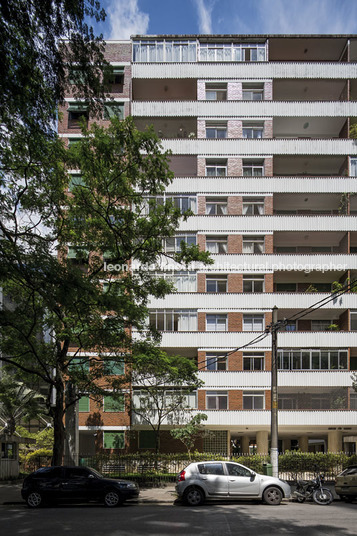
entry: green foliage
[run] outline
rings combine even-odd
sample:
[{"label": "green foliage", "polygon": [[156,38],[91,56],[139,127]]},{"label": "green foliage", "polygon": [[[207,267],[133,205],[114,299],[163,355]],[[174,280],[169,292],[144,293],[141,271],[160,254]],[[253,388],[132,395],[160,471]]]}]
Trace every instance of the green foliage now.
[{"label": "green foliage", "polygon": [[16,426],[23,420],[28,420],[35,418],[44,413],[44,397],[37,392],[29,388],[23,383],[16,380],[14,376],[3,371],[0,381],[0,417],[5,424],[6,431],[12,436],[15,432]]},{"label": "green foliage", "polygon": [[202,422],[207,420],[207,414],[199,413],[192,417],[184,426],[177,428],[171,430],[170,433],[172,437],[179,440],[184,444],[187,449],[190,460],[191,458],[191,452],[194,447],[197,440],[202,437],[205,433],[204,427],[202,426]]}]

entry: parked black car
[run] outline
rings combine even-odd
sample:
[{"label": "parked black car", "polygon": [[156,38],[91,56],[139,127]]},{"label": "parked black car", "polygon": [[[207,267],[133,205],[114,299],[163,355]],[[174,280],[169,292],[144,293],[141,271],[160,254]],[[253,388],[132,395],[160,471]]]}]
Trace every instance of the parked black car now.
[{"label": "parked black car", "polygon": [[139,496],[139,489],[137,484],[126,480],[105,478],[98,472],[92,468],[81,467],[53,466],[41,468],[25,478],[21,492],[23,498],[32,509],[40,506],[44,503],[60,501],[69,503],[90,501],[94,500],[104,502],[105,506],[110,507],[114,507],[129,499]]}]

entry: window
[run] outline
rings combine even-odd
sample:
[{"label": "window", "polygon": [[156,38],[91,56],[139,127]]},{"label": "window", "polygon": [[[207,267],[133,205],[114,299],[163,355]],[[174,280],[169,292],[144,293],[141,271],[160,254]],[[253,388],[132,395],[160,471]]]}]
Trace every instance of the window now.
[{"label": "window", "polygon": [[154,430],[142,430],[140,431],[139,432],[139,449],[154,449],[156,445],[156,435]]},{"label": "window", "polygon": [[177,405],[182,403],[182,406],[191,409],[197,409],[197,392],[195,391],[190,393],[186,392],[182,392],[181,390],[178,389],[174,390],[165,390],[165,403],[166,407],[176,407]]},{"label": "window", "polygon": [[350,330],[353,331],[357,331],[357,311],[351,311],[350,314]]},{"label": "window", "polygon": [[85,374],[89,372],[90,368],[90,365],[89,358],[85,356],[81,357],[75,357],[70,359],[69,366],[69,370],[73,372],[74,371],[77,373],[81,373]]},{"label": "window", "polygon": [[107,83],[113,85],[123,85],[124,81],[124,65],[123,67],[117,66],[110,66],[107,73],[105,73]]},{"label": "window", "polygon": [[260,293],[264,292],[264,275],[243,275],[243,292],[248,293]]},{"label": "window", "polygon": [[72,174],[70,175],[69,186],[69,191],[72,192],[73,192],[76,187],[79,186],[84,186],[85,184],[84,180],[82,176],[78,174]]},{"label": "window", "polygon": [[206,176],[227,176],[227,160],[223,159],[217,160],[211,160],[207,159],[206,162]]},{"label": "window", "polygon": [[243,370],[255,371],[260,370],[264,370],[264,352],[257,352],[253,353],[243,352]]},{"label": "window", "polygon": [[227,331],[228,319],[227,314],[206,314],[206,331]]},{"label": "window", "polygon": [[164,205],[166,202],[171,201],[175,207],[179,209],[182,214],[190,210],[193,214],[197,214],[197,201],[195,196],[158,196],[156,197],[148,197],[144,199],[143,210],[144,214],[149,214],[152,212],[154,212],[159,205]]},{"label": "window", "polygon": [[110,395],[106,396],[104,396],[103,403],[103,411],[106,412],[123,412],[124,410],[124,395],[120,395],[119,398],[115,399]]},{"label": "window", "polygon": [[243,160],[243,176],[264,176],[264,162],[263,160],[255,161],[251,161]]},{"label": "window", "polygon": [[206,209],[205,211],[206,215],[226,215],[228,211],[228,203],[227,198],[214,198],[206,197]]},{"label": "window", "polygon": [[105,359],[103,363],[103,374],[106,375],[123,375],[124,373],[124,363],[123,359]]},{"label": "window", "polygon": [[227,137],[227,123],[221,123],[215,124],[207,122],[206,123],[206,138],[222,139]]},{"label": "window", "polygon": [[200,474],[209,475],[219,475],[223,476],[224,474],[223,465],[224,464],[215,462],[216,463],[198,464],[198,469]]},{"label": "window", "polygon": [[286,394],[286,395],[282,394],[278,394],[278,409],[281,410],[293,410],[297,409],[297,401],[295,396],[293,395]]},{"label": "window", "polygon": [[109,120],[113,118],[124,119],[124,103],[115,102],[109,101],[111,102],[107,102],[104,104],[103,119],[105,120]]},{"label": "window", "polygon": [[81,412],[89,412],[90,410],[90,400],[88,396],[83,396],[79,399],[78,406],[78,411]]},{"label": "window", "polygon": [[1,442],[1,458],[8,459],[15,459],[16,445],[16,443],[12,442]]},{"label": "window", "polygon": [[288,321],[285,325],[283,331],[289,332],[293,332],[297,331],[297,324],[296,320],[291,320],[293,321]]},{"label": "window", "polygon": [[252,473],[246,468],[237,464],[233,463],[226,463],[227,471],[228,469],[228,474],[231,476],[251,477]]},{"label": "window", "polygon": [[264,84],[260,83],[254,84],[256,83],[243,83],[242,86],[242,96],[243,100],[258,101],[260,101],[264,99]]},{"label": "window", "polygon": [[217,410],[228,409],[228,393],[225,391],[207,391],[206,394],[206,409]]},{"label": "window", "polygon": [[133,62],[193,62],[197,61],[196,52],[197,46],[196,41],[184,40],[180,40],[176,41],[172,40],[142,40],[133,42]]},{"label": "window", "polygon": [[79,264],[88,262],[89,252],[86,248],[77,246],[69,246],[68,249],[67,257],[69,260]]},{"label": "window", "polygon": [[227,275],[206,275],[206,292],[220,293],[224,293],[227,292]]},{"label": "window", "polygon": [[326,331],[333,322],[332,320],[312,320],[311,323],[311,331]]},{"label": "window", "polygon": [[125,445],[124,436],[124,431],[104,431],[103,434],[103,445],[104,449],[123,449]]},{"label": "window", "polygon": [[256,139],[264,138],[263,137],[264,126],[263,123],[251,123],[243,122],[243,138]]},{"label": "window", "polygon": [[291,293],[296,292],[297,288],[297,287],[296,283],[277,283],[276,286],[276,291],[279,292],[287,292]]},{"label": "window", "polygon": [[265,403],[265,399],[264,392],[262,391],[245,391],[247,392],[243,392],[243,409],[246,410],[260,410],[264,409]]},{"label": "window", "polygon": [[[354,393],[350,392],[350,409],[353,410],[357,410],[357,393]],[[357,470],[356,468],[356,472],[357,474]]]},{"label": "window", "polygon": [[347,358],[348,354],[346,350],[315,350],[278,350],[278,362],[279,369],[286,370],[347,370]]},{"label": "window", "polygon": [[150,325],[159,331],[197,331],[197,311],[191,310],[159,310],[150,312]]},{"label": "window", "polygon": [[243,236],[243,253],[250,254],[261,254],[265,252],[264,237],[265,236]]},{"label": "window", "polygon": [[184,242],[187,246],[196,245],[196,235],[191,235],[181,234],[173,237],[167,238],[164,241],[164,251],[167,253],[173,253],[181,251],[181,242]]},{"label": "window", "polygon": [[250,331],[264,331],[264,315],[253,315],[243,314],[243,331],[247,332]]},{"label": "window", "polygon": [[87,105],[84,103],[70,103],[68,107],[68,128],[80,128],[81,123],[83,119],[87,124],[89,115]]},{"label": "window", "polygon": [[206,250],[214,254],[224,254],[228,253],[228,239],[226,236],[218,237],[207,236],[206,239]]},{"label": "window", "polygon": [[238,62],[255,61],[266,61],[266,48],[264,43],[255,44],[257,43],[250,44],[246,43],[213,43],[199,43],[199,61],[217,62],[234,61]]},{"label": "window", "polygon": [[197,292],[197,276],[196,272],[192,271],[178,271],[180,272],[165,273],[161,274],[157,274],[159,278],[160,276],[167,280],[174,284],[175,288],[176,288],[177,292]]},{"label": "window", "polygon": [[251,198],[243,197],[243,215],[262,215],[265,213],[264,206],[264,198]]},{"label": "window", "polygon": [[350,176],[355,177],[357,177],[357,158],[350,158]]},{"label": "window", "polygon": [[206,369],[210,371],[214,371],[227,370],[227,354],[225,353],[218,353],[206,352]]},{"label": "window", "polygon": [[205,88],[206,86],[206,100],[223,101],[227,100],[227,83],[206,83]]}]

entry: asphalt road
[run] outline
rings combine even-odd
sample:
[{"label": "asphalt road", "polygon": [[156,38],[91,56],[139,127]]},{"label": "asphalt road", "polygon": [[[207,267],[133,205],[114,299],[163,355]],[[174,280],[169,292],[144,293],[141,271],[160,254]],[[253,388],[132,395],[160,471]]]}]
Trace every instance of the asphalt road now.
[{"label": "asphalt road", "polygon": [[176,501],[171,489],[151,490],[143,490],[141,499],[111,510],[97,504],[68,506],[48,507],[35,510],[28,509],[18,493],[19,486],[6,487],[0,485],[0,521],[1,533],[8,536],[60,536],[68,534],[72,536],[171,536],[177,534],[188,536],[248,536],[252,535],[307,536],[356,536],[356,524],[357,502],[352,504],[336,501],[328,506],[320,506],[313,503],[301,504],[285,501],[279,506],[268,506],[254,501],[230,502],[214,502],[195,508],[187,507]]}]

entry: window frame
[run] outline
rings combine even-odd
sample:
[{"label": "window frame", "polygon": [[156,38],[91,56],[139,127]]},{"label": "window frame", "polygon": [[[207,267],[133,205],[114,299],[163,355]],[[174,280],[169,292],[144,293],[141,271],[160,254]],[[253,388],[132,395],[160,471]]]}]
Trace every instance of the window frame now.
[{"label": "window frame", "polygon": [[[248,314],[244,313],[243,315],[242,326],[242,331],[245,332],[261,332],[265,330],[265,317],[264,313],[258,314]],[[259,329],[255,329],[255,325],[258,324],[258,320],[259,322]],[[252,329],[248,329],[249,325],[250,325]],[[251,319],[250,321],[248,320]]]},{"label": "window frame", "polygon": [[[210,314],[206,314],[206,332],[224,332],[228,331],[228,314],[226,313],[220,314],[222,313],[208,313]],[[209,329],[209,325],[210,327],[214,326],[215,329]],[[218,328],[224,325],[224,329],[220,329]],[[210,320],[210,322],[207,321]]]},{"label": "window frame", "polygon": [[[250,411],[266,410],[265,409],[265,391],[243,391],[243,410]],[[246,407],[247,403],[250,398],[252,402],[251,406],[253,407]],[[263,407],[256,407],[256,405],[260,405],[260,401],[262,406]]]},{"label": "window frame", "polygon": [[[206,409],[209,410],[228,410],[229,408],[229,400],[228,391],[221,391],[218,390],[214,391],[206,391],[206,395],[205,399],[206,403]],[[209,407],[209,401],[214,401],[213,407]],[[226,406],[224,407],[219,407],[221,406]],[[222,404],[220,403],[223,402]]]}]

